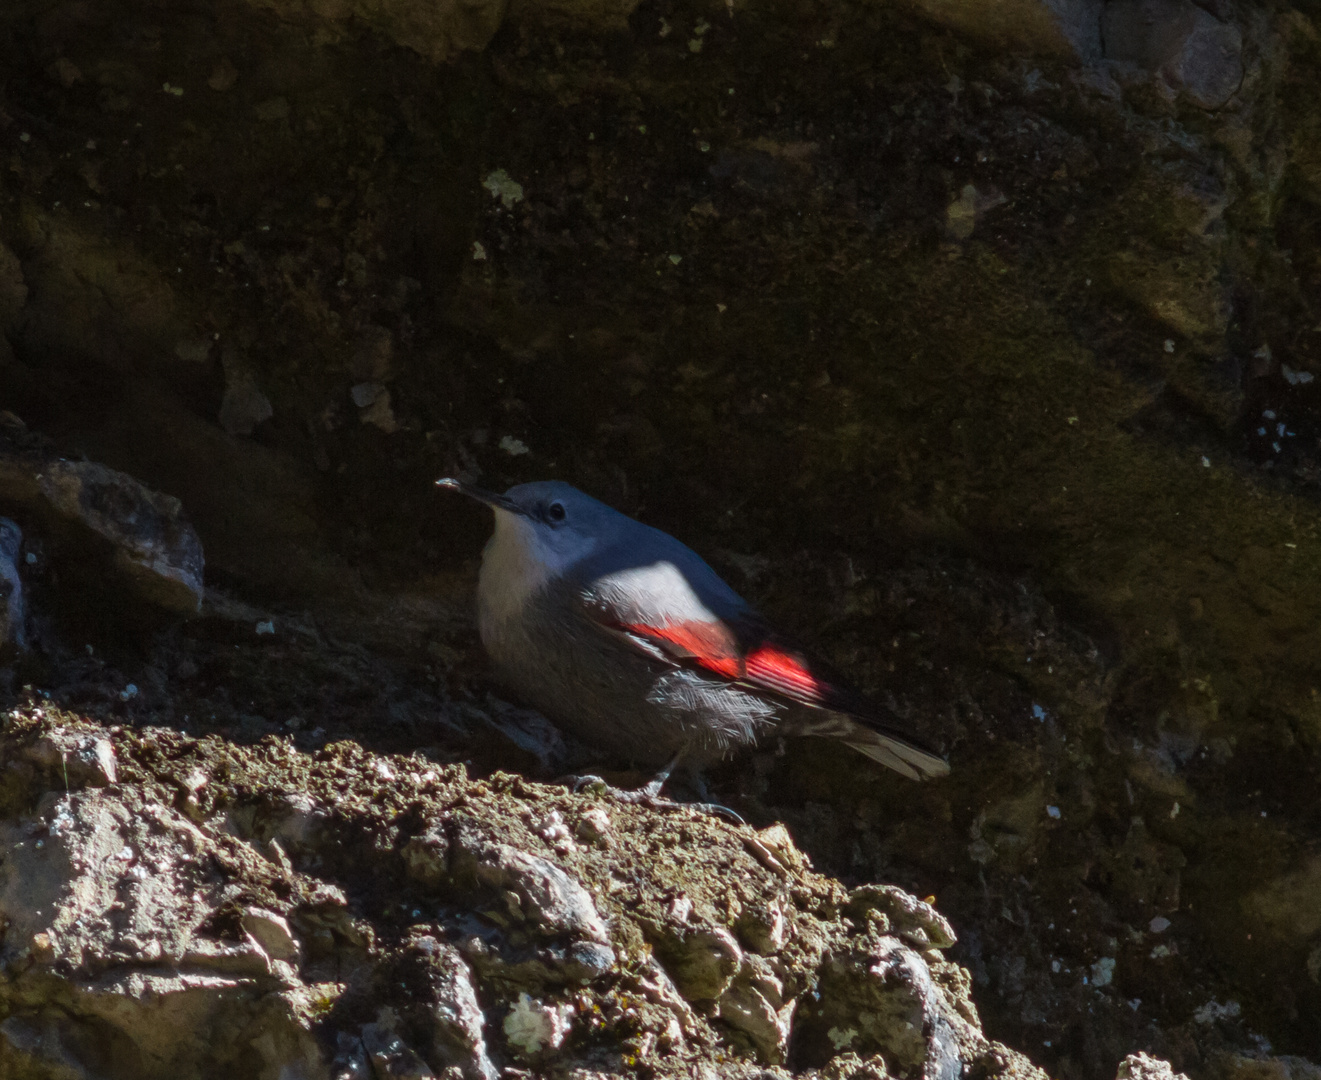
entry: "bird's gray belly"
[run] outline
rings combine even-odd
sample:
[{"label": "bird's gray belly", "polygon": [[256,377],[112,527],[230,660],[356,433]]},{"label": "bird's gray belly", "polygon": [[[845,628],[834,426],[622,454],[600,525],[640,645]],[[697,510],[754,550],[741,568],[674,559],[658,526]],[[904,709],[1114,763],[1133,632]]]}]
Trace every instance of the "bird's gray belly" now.
[{"label": "bird's gray belly", "polygon": [[500,679],[511,694],[542,712],[571,734],[622,762],[662,766],[682,749],[688,762],[699,767],[751,743],[777,720],[777,709],[768,701],[715,678],[648,659],[624,643],[589,625],[566,625],[534,601],[515,624],[489,628],[482,638]]}]

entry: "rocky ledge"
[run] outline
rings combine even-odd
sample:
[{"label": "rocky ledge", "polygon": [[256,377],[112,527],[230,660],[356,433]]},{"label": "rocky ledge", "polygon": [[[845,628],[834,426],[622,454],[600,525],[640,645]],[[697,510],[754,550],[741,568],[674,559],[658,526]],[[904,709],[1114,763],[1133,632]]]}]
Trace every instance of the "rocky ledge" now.
[{"label": "rocky ledge", "polygon": [[103,727],[36,705],[4,717],[0,905],[4,926],[0,1072],[7,1076],[103,1078],[297,1078],[574,1076],[881,1078],[1042,1078],[1029,1060],[983,1035],[965,970],[942,957],[955,933],[931,904],[885,884],[852,888],[815,872],[783,826],[734,826],[689,808],[659,811],[497,773],[485,781],[419,756],[375,755],[344,741],[307,754],[274,737],[248,748],[159,728]]}]

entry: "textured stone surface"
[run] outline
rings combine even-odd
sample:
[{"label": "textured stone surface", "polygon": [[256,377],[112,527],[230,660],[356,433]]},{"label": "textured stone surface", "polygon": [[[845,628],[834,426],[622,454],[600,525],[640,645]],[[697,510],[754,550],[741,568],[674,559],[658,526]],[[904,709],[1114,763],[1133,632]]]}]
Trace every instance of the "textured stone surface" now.
[{"label": "textured stone surface", "polygon": [[20,650],[26,647],[26,608],[23,583],[19,568],[22,561],[22,531],[16,522],[6,518],[0,518],[0,648],[9,651]]},{"label": "textured stone surface", "polygon": [[104,573],[150,604],[181,613],[196,614],[202,603],[204,558],[201,544],[178,499],[150,489],[129,475],[94,462],[57,459],[0,450],[0,502],[56,533],[63,545],[70,564],[79,563],[74,572],[87,576]]},{"label": "textured stone surface", "polygon": [[[794,1034],[814,1030],[798,974],[820,970],[793,883],[813,866],[852,886],[821,919],[917,952],[952,935],[926,909],[852,887],[879,880],[933,902],[955,933],[952,1000],[1066,1080],[1105,1080],[1138,1047],[1201,1080],[1273,1046],[1318,1060],[1321,952],[1307,900],[1314,887],[1321,478],[1321,36],[1310,8],[1218,3],[978,5],[527,4],[474,10],[471,38],[459,10],[443,5],[65,4],[0,4],[0,312],[0,432],[24,461],[100,462],[178,499],[206,549],[209,594],[199,618],[165,618],[107,568],[108,541],[39,513],[38,469],[24,472],[0,509],[23,528],[29,651],[0,659],[5,710],[50,701],[131,734],[153,724],[276,756],[287,739],[311,756],[342,740],[373,748],[401,788],[397,752],[480,776],[618,770],[489,694],[470,613],[472,577],[489,518],[435,498],[435,477],[460,474],[492,487],[558,475],[686,540],[754,602],[951,751],[952,778],[914,791],[811,741],[766,746],[705,776],[710,792],[761,828],[703,862],[704,832],[646,832],[620,807],[527,796],[527,821],[486,833],[463,806],[399,805],[396,825],[359,842],[339,806],[371,778],[312,792],[293,776],[224,811],[265,865],[327,887],[295,917],[277,893],[239,897],[217,913],[217,940],[245,948],[244,911],[284,917],[316,982],[367,965],[367,985],[316,998],[347,1076],[371,1073],[360,1032],[372,1023],[441,1071],[431,974],[408,942],[452,908],[473,918],[450,940],[484,1009],[488,987],[509,987],[484,1029],[489,1059],[505,1067],[504,1021],[526,992],[525,1030],[561,1031],[570,1052],[596,1029],[572,996],[623,968],[638,979],[602,1005],[619,1059],[581,1066],[606,1075],[643,1050],[718,1069],[720,1053],[770,1069],[882,1076],[886,1058],[852,1020],[819,1033],[830,1060],[800,1060]],[[493,845],[541,858],[582,884],[611,937],[545,932]],[[5,757],[5,782],[85,791],[108,773],[82,736]],[[154,796],[201,830],[235,785],[220,754],[182,759]],[[61,1017],[33,1012],[9,1028],[28,1045],[75,1046]],[[920,994],[844,980],[837,984],[911,1012]],[[376,1002],[413,978],[418,1008],[392,1018]],[[295,1042],[296,1023],[254,1049],[248,1074]],[[668,883],[641,911],[618,912],[645,877]],[[587,856],[623,860],[609,882],[581,869]],[[241,374],[258,398],[219,418]],[[118,784],[137,784],[140,762],[119,754]],[[690,974],[714,997],[683,999]],[[624,1030],[635,1004],[651,1026]]]},{"label": "textured stone surface", "polygon": [[1233,23],[1220,18],[1190,0],[1109,0],[1100,19],[1106,58],[1134,64],[1158,75],[1173,92],[1183,92],[1193,104],[1205,109],[1218,109],[1227,104],[1243,83],[1243,31]]},{"label": "textured stone surface", "polygon": [[187,613],[199,611],[203,593],[203,554],[200,540],[187,520],[178,499],[150,490],[128,475],[92,462],[57,461],[44,464],[37,482],[44,501],[56,514],[91,531],[112,546],[112,564],[144,598],[161,606]]},{"label": "textured stone surface", "polygon": [[248,0],[253,6],[271,11],[281,18],[308,26],[323,45],[348,38],[358,25],[365,25],[395,44],[411,49],[431,61],[453,60],[460,51],[482,49],[499,27],[506,11],[507,0],[349,0]]},{"label": "textured stone surface", "polygon": [[[805,870],[792,874],[793,958],[743,957],[725,922],[704,897],[699,911],[664,905],[680,883],[695,895],[732,896],[701,866],[730,865],[745,896],[782,885],[741,844],[750,833],[693,814],[621,809],[630,829],[612,851],[576,849],[562,867],[521,847],[546,845],[527,821],[526,802],[553,803],[571,814],[591,799],[505,777],[492,784],[470,781],[462,768],[423,769],[425,758],[376,758],[346,745],[312,758],[270,745],[254,753],[158,730],[115,737],[127,779],[111,786],[50,790],[51,770],[7,777],[6,801],[27,808],[0,821],[0,915],[5,921],[0,1062],[11,1074],[188,1079],[216,1075],[407,1078],[496,1079],[505,1063],[530,1062],[545,1070],[646,1068],[652,1077],[688,1077],[723,1041],[733,1040],[722,1074],[747,1080],[785,1061],[802,1013],[806,1057],[792,1075],[811,1077],[830,1067],[842,1046],[885,1055],[902,1071],[945,1079],[967,1067],[984,1076],[1038,1080],[1045,1075],[981,1035],[956,966],[837,916],[845,895],[838,883]],[[408,883],[424,831],[410,838],[399,811],[462,805],[467,819],[465,849],[486,852],[475,892],[463,892],[467,870],[459,865],[447,896]],[[260,853],[254,812],[292,784],[305,791],[327,825],[290,860]],[[585,935],[614,946],[607,965],[566,989],[544,979],[555,955],[527,963],[527,916],[543,933]],[[6,754],[44,763],[60,740],[106,738],[95,727],[65,718],[14,712],[1,734]],[[649,863],[639,842],[680,827],[693,835],[692,881]],[[186,788],[202,762],[225,782],[208,786],[198,813],[186,817],[163,803],[161,793]],[[721,944],[718,978],[693,975],[700,965],[661,942]],[[888,890],[901,934],[930,919],[919,900]],[[647,965],[644,942],[654,942],[676,980]],[[603,918],[580,879],[590,883],[610,914]],[[608,883],[628,879],[623,894]]]},{"label": "textured stone surface", "polygon": [[1100,18],[1105,5],[1101,0],[955,0],[907,0],[913,8],[933,20],[983,43],[1087,62],[1095,61],[1101,57]]}]

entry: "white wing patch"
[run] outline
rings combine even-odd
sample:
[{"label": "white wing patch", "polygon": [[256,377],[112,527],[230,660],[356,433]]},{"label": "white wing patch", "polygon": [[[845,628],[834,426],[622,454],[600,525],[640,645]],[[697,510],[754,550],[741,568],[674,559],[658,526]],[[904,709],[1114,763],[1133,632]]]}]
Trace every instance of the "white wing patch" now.
[{"label": "white wing patch", "polygon": [[606,610],[620,623],[633,623],[656,627],[679,623],[720,623],[719,619],[700,599],[684,575],[672,562],[662,561],[644,566],[632,567],[605,575],[593,582],[588,595],[589,602]]}]

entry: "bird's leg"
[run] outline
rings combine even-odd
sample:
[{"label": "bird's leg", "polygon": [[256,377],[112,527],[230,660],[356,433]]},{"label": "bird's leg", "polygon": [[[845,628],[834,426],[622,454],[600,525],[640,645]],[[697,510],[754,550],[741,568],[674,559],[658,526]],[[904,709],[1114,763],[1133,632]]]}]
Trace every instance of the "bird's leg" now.
[{"label": "bird's leg", "polygon": [[[646,784],[639,788],[630,790],[611,787],[599,776],[576,776],[570,778],[572,789],[576,792],[589,788],[599,790],[620,802],[642,805],[659,810],[686,807],[725,817],[737,824],[745,824],[741,816],[731,809],[711,802],[684,803],[661,797],[664,786],[685,755],[687,748],[684,748]],[[704,789],[700,794],[705,795]]]},{"label": "bird's leg", "polygon": [[644,786],[636,790],[635,794],[646,799],[658,799],[665,784],[684,756],[684,750],[680,750],[669,763],[665,766]]}]

